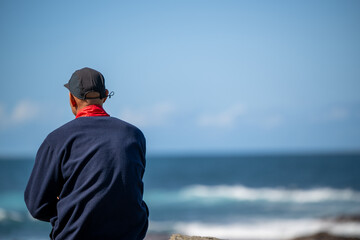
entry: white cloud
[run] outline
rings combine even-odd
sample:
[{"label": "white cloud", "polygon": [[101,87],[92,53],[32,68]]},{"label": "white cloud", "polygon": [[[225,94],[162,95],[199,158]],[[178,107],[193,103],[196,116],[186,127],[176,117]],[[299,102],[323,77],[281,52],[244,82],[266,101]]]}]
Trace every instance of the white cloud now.
[{"label": "white cloud", "polygon": [[135,109],[125,108],[125,109],[121,111],[120,116],[124,120],[140,127],[158,126],[161,125],[165,124],[171,117],[174,112],[175,112],[175,108],[172,104],[168,103],[160,103],[149,107],[141,109]]},{"label": "white cloud", "polygon": [[7,112],[5,107],[2,103],[0,106],[0,126],[3,127],[9,127],[25,123],[31,121],[37,117],[40,111],[40,106],[36,103],[32,101],[28,100],[22,100],[16,104],[13,109]]},{"label": "white cloud", "polygon": [[243,105],[239,104],[230,107],[219,113],[211,114],[203,114],[198,117],[197,121],[198,125],[202,126],[203,127],[233,127],[239,117],[244,115],[246,111],[245,107]]},{"label": "white cloud", "polygon": [[197,119],[197,124],[202,127],[232,128],[233,127],[240,123],[239,120],[242,119],[241,123],[249,127],[255,128],[272,129],[276,128],[284,124],[284,117],[280,114],[272,113],[274,114],[266,114],[261,111],[247,111],[247,107],[242,104],[238,104],[229,107],[220,112],[211,114],[201,114]]},{"label": "white cloud", "polygon": [[40,107],[35,103],[30,101],[24,100],[22,100],[16,105],[11,115],[11,119],[17,123],[20,123],[32,120],[33,119],[37,116],[40,110]]}]

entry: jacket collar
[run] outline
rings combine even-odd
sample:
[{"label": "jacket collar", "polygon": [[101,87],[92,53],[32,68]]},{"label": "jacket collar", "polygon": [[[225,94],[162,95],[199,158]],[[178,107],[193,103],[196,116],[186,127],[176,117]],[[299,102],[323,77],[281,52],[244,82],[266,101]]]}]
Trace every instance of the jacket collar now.
[{"label": "jacket collar", "polygon": [[101,116],[105,116],[109,117],[110,115],[106,113],[102,106],[98,105],[90,105],[83,108],[77,113],[76,118],[83,117],[90,117]]}]

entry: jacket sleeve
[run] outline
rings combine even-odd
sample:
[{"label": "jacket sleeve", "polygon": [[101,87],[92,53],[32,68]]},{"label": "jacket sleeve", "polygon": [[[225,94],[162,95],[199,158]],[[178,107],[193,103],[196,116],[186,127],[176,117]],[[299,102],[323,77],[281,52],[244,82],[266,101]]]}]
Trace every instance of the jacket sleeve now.
[{"label": "jacket sleeve", "polygon": [[29,211],[33,217],[40,220],[49,222],[51,218],[55,217],[57,214],[56,205],[58,200],[57,197],[61,190],[61,175],[60,162],[50,145],[45,140],[38,150],[36,157],[34,166],[25,191],[24,197],[26,205]]}]

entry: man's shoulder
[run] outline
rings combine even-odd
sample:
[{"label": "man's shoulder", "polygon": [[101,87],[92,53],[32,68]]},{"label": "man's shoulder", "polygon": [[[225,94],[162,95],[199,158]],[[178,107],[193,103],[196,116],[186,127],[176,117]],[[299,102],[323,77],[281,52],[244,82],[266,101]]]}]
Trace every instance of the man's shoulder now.
[{"label": "man's shoulder", "polygon": [[109,117],[109,119],[115,122],[121,126],[130,130],[136,131],[137,132],[141,132],[141,130],[136,126],[130,123],[118,118],[114,117]]},{"label": "man's shoulder", "polygon": [[115,117],[109,117],[109,120],[114,121],[117,125],[119,127],[126,131],[124,132],[130,133],[139,138],[145,138],[143,132],[136,126],[130,123],[123,120],[119,119]]},{"label": "man's shoulder", "polygon": [[76,123],[75,119],[74,119],[62,125],[49,133],[46,138],[45,141],[49,142],[49,143],[56,139],[57,140],[72,133],[73,133],[76,128],[77,123]]}]

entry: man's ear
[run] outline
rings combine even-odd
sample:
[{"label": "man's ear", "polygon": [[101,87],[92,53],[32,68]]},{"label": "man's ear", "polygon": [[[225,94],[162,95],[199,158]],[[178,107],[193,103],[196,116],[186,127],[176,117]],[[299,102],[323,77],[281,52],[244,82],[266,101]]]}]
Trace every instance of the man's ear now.
[{"label": "man's ear", "polygon": [[[109,92],[106,88],[105,93],[105,95],[108,96]],[[106,97],[102,99],[103,101],[104,104],[107,99],[107,97]]]},{"label": "man's ear", "polygon": [[76,100],[75,99],[73,95],[69,92],[69,99],[71,107],[76,108],[77,106]]}]

